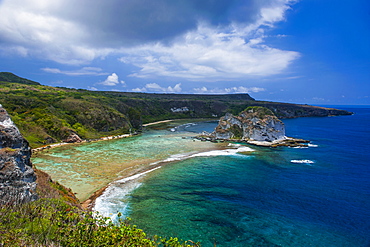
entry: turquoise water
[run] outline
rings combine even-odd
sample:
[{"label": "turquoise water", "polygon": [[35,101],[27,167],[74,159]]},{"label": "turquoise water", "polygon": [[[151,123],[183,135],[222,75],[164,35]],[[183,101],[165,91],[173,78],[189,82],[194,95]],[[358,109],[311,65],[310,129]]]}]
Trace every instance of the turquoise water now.
[{"label": "turquoise water", "polygon": [[215,148],[215,144],[197,141],[195,143],[192,138],[195,134],[190,132],[184,132],[164,130],[155,130],[151,131],[147,131],[141,135],[128,138],[72,145],[61,146],[38,154],[31,160],[37,168],[47,172],[56,181],[72,189],[80,200],[85,200],[93,193],[113,181],[156,165],[156,162],[167,159],[172,156],[181,153],[192,153]]},{"label": "turquoise water", "polygon": [[[155,170],[114,183],[97,201],[96,209],[107,215],[114,216],[119,211],[132,218],[133,222],[150,234],[156,234],[164,236],[177,236],[184,240],[202,241],[202,246],[237,246],[370,246],[370,151],[368,143],[370,136],[370,108],[347,108],[357,114],[350,116],[290,119],[284,120],[287,135],[311,140],[313,145],[308,148],[259,148],[251,146],[255,151],[243,150],[236,146],[228,147],[229,151],[205,152],[198,155],[188,154],[172,157],[173,162],[168,163]],[[213,122],[186,127],[183,131],[209,130],[215,127]],[[303,163],[291,163],[294,159]]]}]

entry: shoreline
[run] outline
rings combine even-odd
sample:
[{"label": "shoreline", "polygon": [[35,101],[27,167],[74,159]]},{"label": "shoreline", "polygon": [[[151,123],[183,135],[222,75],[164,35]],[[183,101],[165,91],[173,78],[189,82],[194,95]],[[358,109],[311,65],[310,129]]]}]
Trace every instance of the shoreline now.
[{"label": "shoreline", "polygon": [[141,127],[145,127],[157,124],[171,122],[176,120],[173,119],[171,120],[165,120],[154,122],[149,123],[141,125],[143,126]]},{"label": "shoreline", "polygon": [[225,139],[217,138],[213,135],[206,133],[202,132],[204,133],[194,138],[201,140],[202,141],[207,141],[216,143],[219,142],[239,142],[248,144],[256,146],[266,147],[270,147],[274,148],[282,146],[291,147],[306,147],[311,141],[298,138],[289,137],[285,136],[284,138],[272,141],[257,141],[253,140],[233,139]]},{"label": "shoreline", "polygon": [[90,211],[93,211],[93,209],[95,205],[95,200],[104,193],[107,188],[109,187],[112,182],[102,188],[94,192],[89,198],[82,202],[80,202],[82,209]]},{"label": "shoreline", "polygon": [[[131,137],[138,135],[139,133],[136,132],[132,134],[127,134],[108,136],[95,139],[89,139],[83,140],[79,142],[61,142],[50,144],[49,144],[39,147],[31,149],[33,153],[37,154],[36,153],[58,147],[67,145],[78,144],[94,142],[110,140]],[[178,119],[172,119],[168,120],[163,120],[149,123],[145,124],[142,124],[142,127],[145,127],[158,124],[176,121]]]},{"label": "shoreline", "polygon": [[137,171],[131,174],[127,174],[120,177],[112,181],[108,184],[106,185],[102,188],[94,192],[89,198],[82,202],[80,202],[82,208],[89,211],[93,211],[94,206],[95,208],[95,203],[96,199],[102,195],[111,185],[111,184],[123,179],[127,178],[144,173],[149,171],[160,167],[166,163],[171,163],[169,162],[159,162],[151,166],[149,164],[148,166]]},{"label": "shoreline", "polygon": [[[92,211],[95,205],[95,200],[104,193],[109,186],[113,183],[122,179],[137,175],[163,165],[172,161],[159,160],[153,164],[148,164],[143,167],[138,168],[135,162],[124,170],[127,170],[120,176],[110,181],[102,187],[97,189],[98,190],[93,190],[92,194],[86,199],[81,200],[80,203],[81,207],[86,210]],[[124,138],[131,137],[138,135],[137,133],[132,134],[125,134],[121,135],[101,137],[100,139],[84,140],[82,142],[78,142],[70,143],[64,142],[56,143],[32,149],[32,155],[35,155],[34,158],[38,154],[51,149],[68,145],[77,144],[83,144],[93,142],[97,142]],[[163,123],[172,122],[176,120],[163,120],[159,121],[145,124],[142,126],[145,127]]]},{"label": "shoreline", "polygon": [[[127,178],[148,172],[149,171],[157,169],[167,164],[183,160],[184,159],[173,159],[169,158],[162,160],[157,161],[151,164],[146,165],[146,166],[141,169],[135,171],[135,172],[124,175],[112,181],[108,184],[102,188],[94,192],[89,198],[82,202],[81,203],[82,208],[86,210],[92,211],[95,206],[95,202],[97,198],[101,196],[106,190],[106,189],[114,183],[123,179]],[[216,150],[223,150],[227,148],[227,146],[223,146],[220,142],[221,146],[220,144],[217,148],[209,148],[209,149],[196,152],[192,152],[190,153],[192,154],[185,158],[189,158],[193,155],[205,152]]]},{"label": "shoreline", "polygon": [[93,139],[83,140],[79,142],[62,142],[46,145],[36,148],[32,149],[31,148],[32,154],[36,154],[39,152],[62,146],[75,144],[79,144],[95,142],[104,141],[109,140],[127,138],[137,135],[139,134],[135,132],[134,134],[125,134],[113,136],[109,136],[103,137],[97,139]]},{"label": "shoreline", "polygon": [[[197,155],[202,153],[206,153],[218,150],[228,150],[230,147],[230,143],[226,142],[222,142],[224,143],[219,143],[211,148],[205,150],[201,150],[188,153],[181,158],[172,158],[170,157],[166,159],[155,162],[146,166],[141,169],[129,174],[122,176],[111,182],[102,188],[95,192],[86,200],[81,203],[81,206],[86,210],[93,211],[95,204],[96,199],[102,195],[103,195],[106,190],[113,184],[118,181],[138,175],[144,175],[148,172],[153,171],[173,162],[177,162],[185,160],[190,158],[197,157]],[[257,151],[252,149],[244,152],[252,152]]]}]

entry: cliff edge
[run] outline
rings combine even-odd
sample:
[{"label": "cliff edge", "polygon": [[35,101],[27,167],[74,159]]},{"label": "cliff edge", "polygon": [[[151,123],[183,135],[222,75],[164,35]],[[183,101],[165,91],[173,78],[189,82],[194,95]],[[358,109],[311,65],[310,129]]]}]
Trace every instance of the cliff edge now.
[{"label": "cliff edge", "polygon": [[36,176],[30,160],[31,154],[31,150],[28,143],[20,133],[18,129],[12,121],[4,108],[0,105],[0,204],[13,204],[36,200],[38,197],[36,193]]}]

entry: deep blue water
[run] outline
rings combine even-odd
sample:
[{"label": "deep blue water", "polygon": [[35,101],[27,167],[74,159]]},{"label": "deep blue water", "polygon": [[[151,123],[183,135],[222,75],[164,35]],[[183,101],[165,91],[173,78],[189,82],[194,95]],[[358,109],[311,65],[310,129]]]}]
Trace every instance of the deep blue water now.
[{"label": "deep blue water", "polygon": [[[369,146],[370,134],[370,108],[351,108],[337,107],[355,112],[355,115],[334,117],[284,119],[287,136],[296,137],[311,140],[313,145],[308,148],[265,148],[249,146],[256,152],[230,155],[195,157],[172,163],[150,173],[142,184],[132,192],[129,204],[129,215],[137,225],[148,233],[166,236],[177,236],[184,240],[202,241],[202,246],[229,246],[233,247],[246,246],[370,246],[370,150]],[[187,127],[188,131],[212,130],[214,123],[205,123]],[[291,160],[310,160],[315,163],[292,163]]]}]

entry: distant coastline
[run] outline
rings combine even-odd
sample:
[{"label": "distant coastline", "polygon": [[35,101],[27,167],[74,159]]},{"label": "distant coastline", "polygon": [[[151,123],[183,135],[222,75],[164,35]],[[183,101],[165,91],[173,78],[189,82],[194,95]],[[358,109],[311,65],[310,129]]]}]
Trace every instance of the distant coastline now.
[{"label": "distant coastline", "polygon": [[133,133],[135,134],[127,134],[111,136],[103,137],[96,139],[87,140],[83,140],[80,142],[63,142],[51,144],[36,148],[32,149],[32,153],[35,154],[41,151],[43,151],[58,147],[67,145],[78,144],[93,142],[110,140],[117,139],[125,138],[130,137],[137,135],[137,133]]},{"label": "distant coastline", "polygon": [[170,122],[174,121],[176,120],[161,120],[163,121],[158,121],[145,124],[141,125],[144,127],[145,127],[158,124]]},{"label": "distant coastline", "polygon": [[[127,134],[117,135],[102,137],[97,139],[93,139],[83,140],[80,142],[62,142],[45,145],[40,147],[34,148],[32,150],[33,153],[36,154],[39,152],[62,146],[76,144],[88,143],[93,142],[110,140],[117,139],[126,138],[138,135],[138,133],[136,132],[132,134]],[[151,126],[153,125],[175,121],[174,119],[169,119],[171,120],[165,120],[153,122],[141,125],[144,127]]]}]

